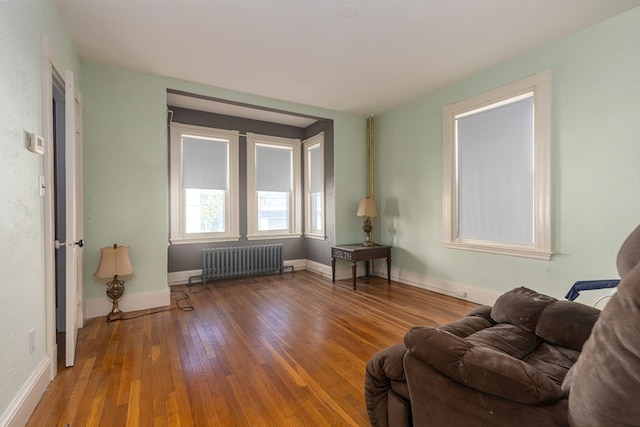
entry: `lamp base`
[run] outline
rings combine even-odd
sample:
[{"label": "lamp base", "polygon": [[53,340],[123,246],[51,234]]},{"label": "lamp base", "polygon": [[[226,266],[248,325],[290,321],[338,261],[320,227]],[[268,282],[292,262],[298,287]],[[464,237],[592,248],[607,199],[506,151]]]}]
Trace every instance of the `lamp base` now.
[{"label": "lamp base", "polygon": [[366,239],[364,243],[363,242],[363,246],[368,247],[374,246],[374,244],[370,237],[371,233],[373,229],[373,225],[370,217],[366,217],[363,223],[363,230],[366,234]]},{"label": "lamp base", "polygon": [[120,311],[118,307],[117,308],[117,303],[114,303],[114,306],[111,312],[107,315],[106,320],[108,322],[119,320],[123,319],[124,313],[125,312]]},{"label": "lamp base", "polygon": [[123,295],[125,290],[125,283],[121,280],[117,280],[117,276],[114,276],[114,280],[107,283],[107,287],[106,292],[107,296],[112,300],[112,311],[106,316],[106,321],[109,322],[122,319],[125,313],[121,311],[118,306],[118,302]]}]

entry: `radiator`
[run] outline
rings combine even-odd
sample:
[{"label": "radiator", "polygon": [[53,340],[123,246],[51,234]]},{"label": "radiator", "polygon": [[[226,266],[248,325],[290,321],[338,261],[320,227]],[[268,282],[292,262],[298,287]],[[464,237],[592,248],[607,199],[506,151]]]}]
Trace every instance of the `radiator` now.
[{"label": "radiator", "polygon": [[[210,248],[202,249],[202,282],[205,283],[209,280],[241,277],[244,276],[252,276],[270,273],[282,273],[284,268],[283,259],[283,244],[267,244],[263,245],[232,247]],[[189,278],[189,284],[191,284],[191,278]]]}]

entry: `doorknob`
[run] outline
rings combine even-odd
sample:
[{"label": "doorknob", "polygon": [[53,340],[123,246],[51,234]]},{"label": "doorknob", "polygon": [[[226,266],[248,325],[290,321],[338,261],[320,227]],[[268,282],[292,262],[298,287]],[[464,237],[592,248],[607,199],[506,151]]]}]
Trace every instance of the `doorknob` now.
[{"label": "doorknob", "polygon": [[70,243],[60,242],[59,240],[55,240],[54,243],[55,250],[56,249],[58,249],[63,246],[67,245],[70,247],[74,245],[77,245],[82,248],[84,245],[84,241],[85,240],[81,239],[80,240],[74,243]]}]

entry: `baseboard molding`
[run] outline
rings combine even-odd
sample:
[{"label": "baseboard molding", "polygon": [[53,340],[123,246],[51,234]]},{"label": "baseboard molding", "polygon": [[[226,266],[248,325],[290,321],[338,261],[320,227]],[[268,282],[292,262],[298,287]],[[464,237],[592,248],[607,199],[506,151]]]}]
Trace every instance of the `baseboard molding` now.
[{"label": "baseboard molding", "polygon": [[310,271],[321,276],[325,278],[331,279],[332,275],[331,274],[331,267],[312,260],[303,260],[303,265],[305,270]]},{"label": "baseboard molding", "polygon": [[[467,285],[420,275],[413,273],[392,269],[392,280],[431,291],[479,304],[492,306],[501,294],[497,292]],[[386,276],[386,268],[382,267],[383,272]]]},{"label": "baseboard molding", "polygon": [[29,419],[45,392],[49,384],[53,379],[54,372],[53,365],[53,360],[50,355],[46,355],[43,359],[24,386],[0,418],[0,426],[5,427],[17,427],[26,425]]},{"label": "baseboard molding", "polygon": [[168,280],[168,285],[170,286],[188,284],[189,277],[192,277],[192,283],[200,283],[201,281],[202,269],[198,269],[196,270],[191,270],[175,272],[169,272],[167,276]]},{"label": "baseboard molding", "polygon": [[[392,268],[392,280],[398,282],[479,304],[488,305],[493,305],[501,293],[489,290],[420,275]],[[307,270],[328,279],[332,278],[331,266],[307,259],[284,261],[285,266],[293,266],[295,270]],[[174,272],[168,274],[169,286],[187,284],[189,277],[201,275],[201,270],[191,270],[189,271]],[[336,262],[336,280],[346,280],[352,278],[351,264],[347,262]],[[386,263],[382,262],[378,263],[374,262],[372,266],[372,274],[386,279],[387,275]],[[363,262],[358,262],[356,276],[361,276],[365,274]],[[191,283],[198,283],[202,281],[198,278],[194,278]]]},{"label": "baseboard molding", "polygon": [[[167,288],[166,290],[150,292],[136,293],[125,294],[119,302],[119,307],[122,311],[127,312],[142,310],[166,306],[170,306],[170,290]],[[105,316],[112,310],[112,302],[106,297],[85,300],[85,313],[86,319]]]}]

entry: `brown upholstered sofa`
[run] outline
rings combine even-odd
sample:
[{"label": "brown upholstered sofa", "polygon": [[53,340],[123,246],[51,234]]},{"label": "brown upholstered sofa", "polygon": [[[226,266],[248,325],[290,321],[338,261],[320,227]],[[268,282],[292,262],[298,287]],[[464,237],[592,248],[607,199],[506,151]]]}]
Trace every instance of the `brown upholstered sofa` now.
[{"label": "brown upholstered sofa", "polygon": [[622,279],[615,294],[601,311],[576,302],[561,301],[523,287],[514,289],[501,296],[492,307],[482,306],[457,321],[438,328],[418,326],[411,328],[405,336],[404,343],[381,350],[367,364],[365,380],[365,398],[371,425],[396,427],[409,426],[599,426],[640,425],[640,225],[626,239],[618,254],[618,271]]}]

